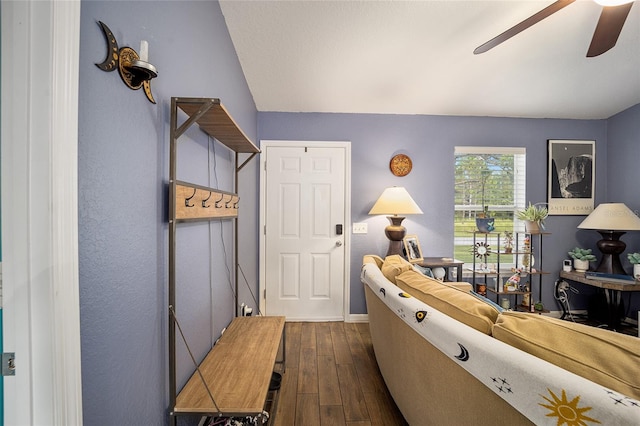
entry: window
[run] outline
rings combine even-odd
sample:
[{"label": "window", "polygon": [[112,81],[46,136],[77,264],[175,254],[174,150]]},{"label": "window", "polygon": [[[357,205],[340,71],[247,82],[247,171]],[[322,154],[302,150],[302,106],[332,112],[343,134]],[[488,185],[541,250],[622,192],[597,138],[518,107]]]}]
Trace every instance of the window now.
[{"label": "window", "polygon": [[[495,219],[495,232],[515,231],[514,219],[516,211],[525,207],[526,148],[490,147],[455,147],[454,257],[467,263],[473,262],[472,246],[473,242],[472,231],[476,230],[475,218],[484,211]],[[494,248],[498,242],[493,237],[490,243]],[[500,263],[509,263],[508,259],[503,256]]]}]

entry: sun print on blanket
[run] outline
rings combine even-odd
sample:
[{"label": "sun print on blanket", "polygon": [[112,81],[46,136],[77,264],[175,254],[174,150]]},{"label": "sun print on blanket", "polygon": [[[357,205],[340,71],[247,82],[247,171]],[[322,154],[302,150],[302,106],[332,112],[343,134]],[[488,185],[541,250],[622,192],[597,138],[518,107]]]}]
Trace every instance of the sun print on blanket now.
[{"label": "sun print on blanket", "polygon": [[570,401],[567,398],[566,392],[562,388],[562,394],[559,398],[552,390],[547,389],[551,397],[550,398],[544,395],[539,395],[549,404],[539,403],[539,405],[550,410],[546,417],[558,417],[557,424],[559,425],[576,426],[586,425],[590,422],[596,424],[602,424],[599,420],[590,417],[585,414],[588,411],[592,409],[592,407],[579,407],[580,396],[577,396]]}]

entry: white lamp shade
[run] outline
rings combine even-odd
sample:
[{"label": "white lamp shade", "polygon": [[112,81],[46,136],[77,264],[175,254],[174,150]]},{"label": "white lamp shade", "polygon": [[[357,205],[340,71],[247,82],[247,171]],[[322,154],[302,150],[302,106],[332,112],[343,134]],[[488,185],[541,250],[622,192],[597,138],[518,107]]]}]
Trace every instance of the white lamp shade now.
[{"label": "white lamp shade", "polygon": [[369,212],[370,215],[396,215],[419,214],[423,214],[422,210],[418,206],[404,187],[394,187],[386,188],[376,202]]},{"label": "white lamp shade", "polygon": [[605,230],[610,231],[636,231],[640,230],[640,218],[623,203],[602,203],[591,213],[584,220],[578,227],[580,229]]},{"label": "white lamp shade", "polygon": [[613,6],[619,6],[625,4],[630,3],[634,0],[594,0],[596,3],[602,6],[608,7]]}]

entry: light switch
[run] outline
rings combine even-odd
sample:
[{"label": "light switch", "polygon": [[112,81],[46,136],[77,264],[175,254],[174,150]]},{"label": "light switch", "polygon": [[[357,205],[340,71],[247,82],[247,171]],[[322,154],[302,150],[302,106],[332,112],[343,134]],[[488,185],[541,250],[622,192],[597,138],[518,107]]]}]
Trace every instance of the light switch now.
[{"label": "light switch", "polygon": [[368,231],[368,224],[366,223],[353,223],[352,228],[353,235],[354,234],[366,234]]}]

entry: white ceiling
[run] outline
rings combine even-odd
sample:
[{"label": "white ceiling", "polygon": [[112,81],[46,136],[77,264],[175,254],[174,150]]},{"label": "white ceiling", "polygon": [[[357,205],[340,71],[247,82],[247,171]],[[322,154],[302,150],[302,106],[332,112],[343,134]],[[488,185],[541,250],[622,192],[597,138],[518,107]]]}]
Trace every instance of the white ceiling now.
[{"label": "white ceiling", "polygon": [[548,1],[398,1],[327,1],[272,1],[220,0],[221,8],[258,111],[367,113],[598,119],[607,118],[640,102],[640,3],[633,6],[616,46],[599,57],[585,58],[602,7],[590,0],[579,0],[481,56],[472,54],[476,47],[552,3]]}]

